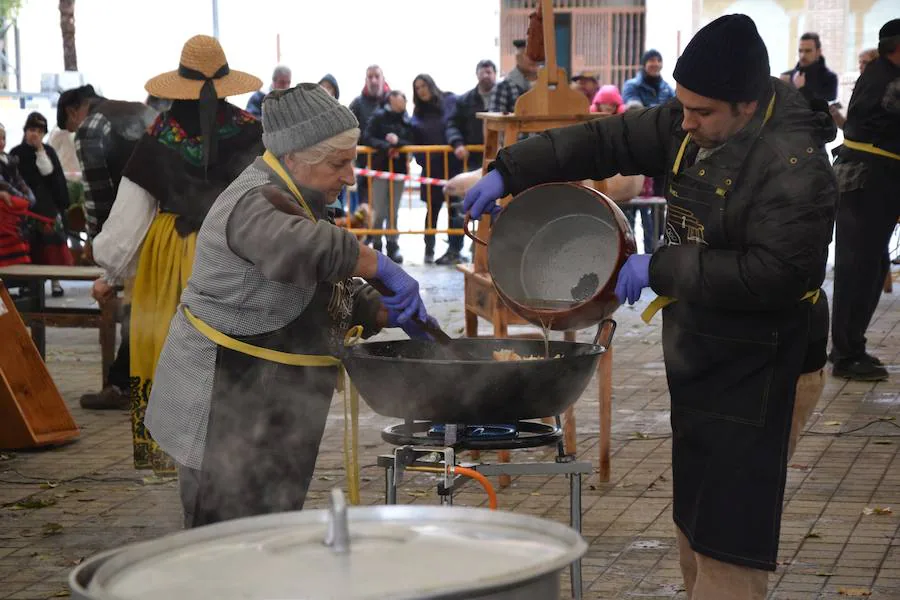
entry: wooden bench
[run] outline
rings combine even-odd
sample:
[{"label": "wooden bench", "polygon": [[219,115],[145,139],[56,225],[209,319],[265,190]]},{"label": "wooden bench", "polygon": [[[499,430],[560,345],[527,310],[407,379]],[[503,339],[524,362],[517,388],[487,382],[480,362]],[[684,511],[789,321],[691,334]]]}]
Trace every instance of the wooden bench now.
[{"label": "wooden bench", "polygon": [[46,338],[45,327],[50,326],[61,327],[98,328],[102,360],[102,376],[104,385],[109,368],[115,357],[116,327],[116,317],[118,310],[118,301],[110,301],[101,306],[95,305],[88,307],[68,307],[46,306],[46,286],[47,280],[76,281],[93,281],[102,276],[103,270],[98,267],[37,265],[26,264],[0,267],[0,278],[7,287],[14,287],[25,282],[30,290],[27,295],[21,295],[15,299],[15,305],[25,323],[30,329],[32,339],[42,359],[46,359]]}]

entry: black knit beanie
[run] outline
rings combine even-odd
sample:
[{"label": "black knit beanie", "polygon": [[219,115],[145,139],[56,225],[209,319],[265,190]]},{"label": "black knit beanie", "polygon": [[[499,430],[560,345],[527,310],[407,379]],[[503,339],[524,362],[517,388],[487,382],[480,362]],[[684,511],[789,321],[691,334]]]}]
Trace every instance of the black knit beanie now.
[{"label": "black knit beanie", "polygon": [[711,22],[697,32],[687,46],[677,62],[673,75],[679,85],[702,96],[729,102],[748,102],[758,99],[768,83],[770,75],[770,68],[767,50],[752,19],[742,14],[724,15]]},{"label": "black knit beanie", "polygon": [[893,37],[900,36],[900,19],[894,19],[884,24],[879,31],[879,40],[882,40]]}]

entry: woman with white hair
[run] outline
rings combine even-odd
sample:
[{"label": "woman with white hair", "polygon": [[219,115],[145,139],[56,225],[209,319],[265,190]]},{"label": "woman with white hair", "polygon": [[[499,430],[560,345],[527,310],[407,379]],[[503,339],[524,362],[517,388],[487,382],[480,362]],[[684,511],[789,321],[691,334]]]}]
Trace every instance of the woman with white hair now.
[{"label": "woman with white hair", "polygon": [[[347,331],[358,324],[366,337],[385,327],[402,327],[410,336],[423,336],[411,318],[429,319],[418,291],[418,283],[387,257],[360,243],[352,233],[330,223],[325,211],[344,185],[352,185],[359,130],[356,118],[317,84],[305,83],[289,90],[272,92],[263,103],[263,141],[267,152],[250,165],[216,200],[198,234],[192,275],[170,329],[157,369],[145,422],[158,444],[178,462],[182,503],[188,528],[242,516],[301,509],[312,476],[338,373],[332,357],[338,354]],[[384,298],[353,276],[379,280],[392,294]]]}]

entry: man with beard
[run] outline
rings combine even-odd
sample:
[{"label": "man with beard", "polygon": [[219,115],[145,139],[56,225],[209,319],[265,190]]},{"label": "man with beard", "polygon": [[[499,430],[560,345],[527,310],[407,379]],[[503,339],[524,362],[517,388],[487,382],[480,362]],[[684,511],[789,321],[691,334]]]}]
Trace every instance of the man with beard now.
[{"label": "man with beard", "polygon": [[[362,93],[350,103],[349,108],[357,120],[361,129],[365,130],[369,120],[376,110],[384,106],[387,101],[387,95],[390,91],[390,87],[385,82],[383,72],[380,66],[374,64],[367,67],[365,84]],[[369,197],[369,180],[363,176],[357,176],[356,181],[359,204],[367,204]],[[367,158],[364,154],[357,158],[357,166],[363,168],[367,167]]]},{"label": "man with beard", "polygon": [[449,119],[446,130],[447,143],[454,148],[454,154],[467,169],[480,168],[482,163],[482,153],[470,154],[465,145],[479,145],[484,143],[484,133],[483,122],[476,116],[478,112],[484,112],[488,110],[492,93],[495,88],[496,76],[496,66],[494,62],[488,59],[479,61],[476,67],[477,86],[457,98],[455,108]]},{"label": "man with beard", "polygon": [[795,67],[781,74],[782,80],[791,83],[810,101],[814,100],[828,102],[836,100],[838,92],[838,80],[837,75],[826,67],[825,59],[822,54],[820,37],[817,33],[807,32],[801,36],[798,50],[799,60]]},{"label": "man with beard", "polygon": [[537,78],[538,64],[526,54],[527,41],[523,39],[517,39],[512,42],[516,50],[515,56],[516,66],[495,88],[490,105],[490,112],[511,113],[515,112],[515,105],[518,97],[530,90]]},{"label": "man with beard", "polygon": [[632,254],[619,273],[615,293],[622,302],[634,303],[648,286],[661,297],[653,307],[663,306],[662,339],[671,406],[674,515],[680,564],[690,600],[761,600],[766,597],[768,572],[776,566],[796,386],[809,356],[811,319],[825,273],[837,184],[823,145],[835,137],[835,126],[826,111],[814,112],[804,98],[784,82],[771,77],[767,50],[751,18],[733,13],[715,20],[695,34],[676,65],[677,101],[546,132],[501,150],[489,173],[467,195],[463,206],[473,219],[498,210],[497,199],[542,183],[604,179],[616,173],[664,178],[667,203],[666,245],[649,254]]}]

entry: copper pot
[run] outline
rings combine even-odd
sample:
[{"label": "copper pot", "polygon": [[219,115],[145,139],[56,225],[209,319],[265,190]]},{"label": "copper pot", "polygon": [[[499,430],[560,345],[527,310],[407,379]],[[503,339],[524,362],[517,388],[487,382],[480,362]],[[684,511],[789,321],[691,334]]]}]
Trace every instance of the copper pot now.
[{"label": "copper pot", "polygon": [[623,213],[613,201],[600,192],[577,183],[552,183],[532,187],[513,198],[493,221],[489,243],[470,232],[468,214],[464,224],[467,235],[477,242],[488,246],[488,268],[497,294],[512,311],[532,324],[554,330],[577,330],[595,325],[611,315],[620,305],[614,291],[618,273],[628,256],[636,252],[634,235]]}]

